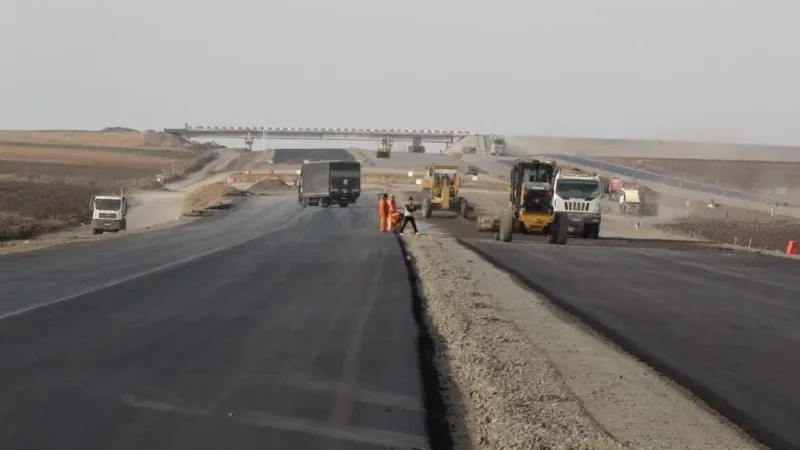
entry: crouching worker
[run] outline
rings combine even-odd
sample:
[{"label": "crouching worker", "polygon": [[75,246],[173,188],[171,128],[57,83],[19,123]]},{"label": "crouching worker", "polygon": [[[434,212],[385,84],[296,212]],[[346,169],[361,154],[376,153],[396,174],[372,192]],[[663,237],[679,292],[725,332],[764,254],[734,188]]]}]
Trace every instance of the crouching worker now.
[{"label": "crouching worker", "polygon": [[399,232],[401,224],[402,224],[403,216],[401,213],[395,210],[394,212],[390,213],[389,225],[391,230],[394,232]]},{"label": "crouching worker", "polygon": [[402,224],[399,230],[399,234],[402,235],[406,225],[410,223],[415,233],[416,234],[420,233],[418,231],[413,213],[417,208],[412,197],[409,197],[408,201],[404,206],[404,211]]}]

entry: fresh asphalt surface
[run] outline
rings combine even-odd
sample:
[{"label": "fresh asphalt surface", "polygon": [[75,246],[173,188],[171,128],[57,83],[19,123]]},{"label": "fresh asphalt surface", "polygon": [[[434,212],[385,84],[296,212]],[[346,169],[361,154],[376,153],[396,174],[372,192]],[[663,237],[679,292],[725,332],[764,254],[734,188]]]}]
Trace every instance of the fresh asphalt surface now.
[{"label": "fresh asphalt surface", "polygon": [[800,264],[794,260],[742,252],[706,251],[683,251],[637,248],[614,248],[591,246],[555,246],[526,243],[506,244],[468,238],[463,242],[550,298],[556,303],[600,330],[627,349],[692,390],[714,407],[775,448],[800,448],[800,357],[800,284],[797,280]]},{"label": "fresh asphalt surface", "polygon": [[343,449],[428,448],[427,401],[418,350],[419,331],[412,309],[412,290],[399,244],[393,235],[379,232],[373,199],[349,208],[301,208],[293,198],[253,197],[225,218],[212,222],[89,244],[80,244],[0,257],[0,449],[32,449]]}]

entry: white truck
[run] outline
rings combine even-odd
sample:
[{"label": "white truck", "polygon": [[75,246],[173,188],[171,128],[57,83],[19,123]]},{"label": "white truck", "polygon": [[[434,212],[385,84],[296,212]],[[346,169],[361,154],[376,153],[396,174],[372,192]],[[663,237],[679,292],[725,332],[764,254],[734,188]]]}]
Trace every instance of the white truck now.
[{"label": "white truck", "polygon": [[109,231],[115,233],[126,229],[126,218],[128,207],[127,199],[122,195],[96,195],[91,197],[90,204],[93,211],[92,216],[92,226],[93,234],[97,235],[101,234],[105,231]]},{"label": "white truck", "polygon": [[506,143],[504,138],[500,136],[492,135],[491,142],[490,154],[493,156],[502,156],[505,151],[505,147]]},{"label": "white truck", "polygon": [[565,211],[568,221],[567,230],[568,234],[576,234],[589,239],[598,239],[601,221],[601,207],[600,200],[602,196],[602,184],[598,175],[594,173],[589,173],[576,168],[560,168],[556,174],[554,183],[553,204],[555,211]]}]

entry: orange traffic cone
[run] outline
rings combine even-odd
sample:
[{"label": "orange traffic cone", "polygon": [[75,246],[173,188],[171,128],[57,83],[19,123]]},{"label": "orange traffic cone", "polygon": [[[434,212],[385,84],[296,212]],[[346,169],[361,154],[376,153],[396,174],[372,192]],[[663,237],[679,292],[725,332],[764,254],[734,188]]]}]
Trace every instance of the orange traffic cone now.
[{"label": "orange traffic cone", "polygon": [[789,241],[787,246],[786,253],[788,255],[796,255],[800,254],[800,248],[799,250],[797,241],[791,240],[793,241]]}]

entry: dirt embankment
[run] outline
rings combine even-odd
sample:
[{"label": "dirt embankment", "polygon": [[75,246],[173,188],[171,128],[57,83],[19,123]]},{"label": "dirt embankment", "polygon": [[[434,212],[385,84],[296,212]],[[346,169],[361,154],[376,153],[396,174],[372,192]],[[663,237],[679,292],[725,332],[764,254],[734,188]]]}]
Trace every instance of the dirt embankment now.
[{"label": "dirt embankment", "polygon": [[800,163],[792,162],[736,161],[706,160],[664,159],[621,158],[605,157],[602,160],[651,172],[704,183],[729,188],[752,192],[756,192],[783,187],[790,189],[800,189],[800,179],[797,175],[800,170]]},{"label": "dirt embankment", "polygon": [[800,219],[778,215],[780,210],[773,216],[765,212],[749,210],[727,206],[723,204],[715,208],[709,208],[707,204],[693,202],[685,211],[683,216],[655,224],[655,228],[668,232],[718,242],[772,250],[785,250],[788,242],[792,240],[800,240]]},{"label": "dirt embankment", "polygon": [[121,190],[160,188],[162,183],[176,181],[198,170],[217,156],[206,144],[195,146],[179,138],[155,132],[48,132],[0,131],[0,240],[27,239],[42,234],[89,222],[91,218],[89,203],[90,195],[117,192]]}]

